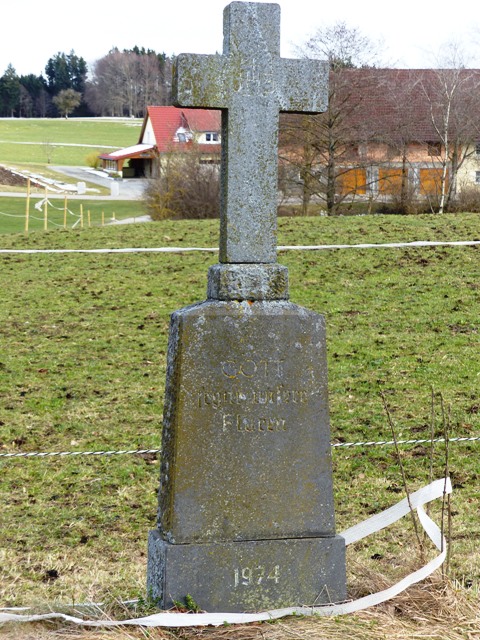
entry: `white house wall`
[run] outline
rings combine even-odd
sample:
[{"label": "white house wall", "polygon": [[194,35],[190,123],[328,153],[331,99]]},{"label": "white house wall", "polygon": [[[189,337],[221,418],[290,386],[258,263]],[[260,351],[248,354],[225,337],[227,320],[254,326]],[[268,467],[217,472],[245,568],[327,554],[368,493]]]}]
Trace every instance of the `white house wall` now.
[{"label": "white house wall", "polygon": [[466,158],[458,172],[457,177],[457,190],[459,193],[467,188],[474,186],[478,187],[480,190],[480,185],[477,181],[477,175],[479,175],[480,169],[480,155],[474,152]]},{"label": "white house wall", "polygon": [[151,144],[155,145],[156,141],[152,124],[150,119],[148,116],[147,121],[145,127],[143,136],[141,142],[147,144]]}]

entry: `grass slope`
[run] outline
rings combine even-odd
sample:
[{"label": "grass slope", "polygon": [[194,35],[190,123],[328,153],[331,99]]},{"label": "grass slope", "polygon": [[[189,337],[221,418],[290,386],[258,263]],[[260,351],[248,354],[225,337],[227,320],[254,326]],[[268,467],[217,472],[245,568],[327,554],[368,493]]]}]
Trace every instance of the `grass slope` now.
[{"label": "grass slope", "polygon": [[140,133],[141,119],[104,119],[100,118],[12,119],[0,119],[0,162],[9,166],[16,166],[20,164],[43,165],[47,164],[68,165],[84,165],[86,157],[92,154],[111,151],[111,147],[120,148],[137,144]]},{"label": "grass slope", "polygon": [[[159,447],[168,325],[170,312],[205,297],[207,267],[217,261],[215,254],[185,253],[181,255],[143,254],[113,255],[0,255],[2,279],[0,386],[2,390],[0,451],[94,450]],[[479,353],[480,247],[353,250],[281,253],[278,260],[290,268],[291,300],[326,315],[332,436],[337,441],[380,440],[392,438],[381,397],[385,396],[400,439],[430,437],[432,387],[435,393],[434,435],[443,434],[439,393],[450,410],[451,436],[480,435]],[[20,605],[136,597],[144,592],[147,531],[155,525],[159,463],[156,456],[11,460],[1,459],[0,605]],[[480,215],[443,216],[279,219],[279,244],[307,244],[480,239]],[[404,497],[399,462],[393,448],[334,449],[334,475],[337,522],[340,531]],[[168,221],[146,225],[2,236],[1,248],[217,246],[218,222]],[[450,445],[450,467],[454,486],[451,576],[473,589],[480,585],[478,443]],[[358,594],[358,567],[392,579],[406,573],[405,563],[418,558],[410,522],[405,521],[349,550],[350,590]],[[431,461],[428,446],[404,447],[401,456],[409,486],[413,490],[429,482]],[[445,460],[443,445],[437,445],[432,460],[434,477],[442,477]]]},{"label": "grass slope", "polygon": [[84,118],[22,119],[0,118],[0,140],[10,142],[32,142],[44,143],[45,141],[63,143],[77,143],[107,145],[125,145],[132,144],[132,138],[136,143],[140,130],[142,119],[117,118],[113,119],[95,118]]}]

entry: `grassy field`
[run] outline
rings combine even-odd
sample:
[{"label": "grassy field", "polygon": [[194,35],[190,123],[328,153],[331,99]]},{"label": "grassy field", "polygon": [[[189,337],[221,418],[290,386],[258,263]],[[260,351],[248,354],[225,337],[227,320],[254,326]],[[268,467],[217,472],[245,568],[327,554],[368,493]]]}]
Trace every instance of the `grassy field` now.
[{"label": "grassy field", "polygon": [[[207,268],[217,260],[215,253],[175,254],[59,255],[0,255],[2,279],[0,382],[0,452],[158,448],[160,444],[168,322],[171,311],[205,298]],[[480,436],[479,348],[480,247],[282,252],[278,260],[289,267],[292,301],[326,315],[332,436],[336,442],[392,439],[382,395],[385,399],[399,439],[441,437],[448,422],[450,436]],[[146,533],[155,525],[159,464],[157,455],[100,458],[0,459],[0,606],[27,605],[44,607],[86,601],[113,602],[145,595]],[[479,443],[450,444],[449,467],[454,486],[452,501],[452,556],[448,571],[457,597],[443,587],[434,592],[438,603],[450,603],[444,628],[433,635],[432,601],[423,587],[422,603],[384,607],[382,623],[367,614],[335,622],[291,620],[273,625],[256,625],[230,633],[236,638],[411,638],[474,638],[480,628],[460,618],[480,588]],[[411,216],[279,219],[279,244],[354,243],[480,239],[480,215]],[[392,446],[333,450],[337,527],[339,531],[397,502],[404,494],[399,459]],[[68,248],[190,246],[217,246],[218,222],[169,221],[160,223],[0,236],[1,248]],[[404,575],[410,566],[420,566],[420,554],[408,519],[348,550],[349,592],[356,596]],[[445,446],[403,446],[401,458],[409,488],[414,491],[445,472]],[[14,637],[43,637],[44,629],[6,629]],[[147,636],[133,631],[120,637],[167,637],[162,630]],[[112,637],[88,633],[79,637]],[[438,504],[431,512],[439,518]]]},{"label": "grassy field", "polygon": [[0,163],[15,165],[22,163],[34,164],[83,165],[87,156],[94,152],[108,151],[112,147],[119,148],[136,144],[140,133],[141,119],[116,119],[88,118],[58,119],[0,119]]},{"label": "grassy field", "polygon": [[[140,135],[141,119],[119,118],[112,119],[104,118],[29,118],[25,119],[13,118],[0,118],[0,161],[11,160],[15,162],[39,162],[42,155],[46,153],[46,147],[51,144],[60,149],[63,145],[70,145],[69,150],[73,153],[72,147],[90,148],[89,152],[97,147],[101,149],[112,147],[119,148],[136,144]],[[55,158],[55,151],[52,160],[52,164],[75,164],[75,162],[62,162]]]}]

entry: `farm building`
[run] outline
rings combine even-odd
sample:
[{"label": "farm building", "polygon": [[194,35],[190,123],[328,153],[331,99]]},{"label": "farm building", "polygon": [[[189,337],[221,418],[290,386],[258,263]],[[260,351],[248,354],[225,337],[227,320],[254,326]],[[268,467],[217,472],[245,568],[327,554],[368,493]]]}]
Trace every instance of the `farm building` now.
[{"label": "farm building", "polygon": [[477,181],[479,176],[474,168],[479,156],[480,126],[480,70],[446,70],[359,69],[343,71],[341,99],[345,98],[346,86],[355,87],[355,94],[351,98],[351,109],[347,119],[352,131],[356,132],[355,140],[351,140],[351,161],[358,166],[343,175],[340,186],[344,190],[355,188],[358,192],[389,195],[401,188],[402,181],[420,195],[431,196],[437,194],[444,172],[447,189],[452,179],[456,180],[458,190]]},{"label": "farm building", "polygon": [[443,197],[446,203],[464,190],[479,188],[480,180],[480,69],[397,69],[363,68],[359,69],[341,69],[330,73],[328,111],[310,119],[300,116],[287,116],[283,137],[285,144],[283,159],[299,170],[290,182],[294,182],[308,194],[321,196],[330,204],[349,198],[376,200],[423,198],[437,202]]},{"label": "farm building", "polygon": [[[480,187],[480,69],[414,69],[348,68],[330,72],[329,105],[327,113],[312,117],[286,116],[295,122],[286,136],[283,120],[280,132],[281,175],[283,170],[287,177],[281,188],[287,196],[302,190],[326,199],[327,204],[347,198],[387,199],[426,198],[432,201],[442,199],[446,201],[465,190]],[[137,145],[100,156],[104,170],[111,172],[121,172],[126,177],[154,177],[158,170],[158,163],[174,154],[180,156],[195,147],[202,163],[218,163],[220,159],[221,115],[218,110],[152,106],[148,108]]]},{"label": "farm building", "polygon": [[221,115],[220,111],[203,109],[181,108],[170,106],[150,106],[144,119],[138,143],[133,146],[99,156],[102,161],[102,167],[105,171],[122,173],[123,177],[155,177],[157,170],[158,162],[173,153],[178,154],[187,153],[194,147],[199,153],[201,163],[218,163],[220,159]]}]

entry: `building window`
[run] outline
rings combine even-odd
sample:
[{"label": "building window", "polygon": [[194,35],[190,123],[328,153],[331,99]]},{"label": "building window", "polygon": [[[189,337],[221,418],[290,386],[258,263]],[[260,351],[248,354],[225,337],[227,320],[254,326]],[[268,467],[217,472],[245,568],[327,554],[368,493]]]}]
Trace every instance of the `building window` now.
[{"label": "building window", "polygon": [[219,138],[218,133],[214,132],[208,132],[205,134],[206,142],[218,142]]},{"label": "building window", "polygon": [[209,157],[205,158],[206,157],[201,157],[199,160],[199,164],[204,165],[216,165],[220,164],[220,156],[217,157],[219,158],[213,158]]},{"label": "building window", "polygon": [[480,156],[480,142],[478,143],[476,143],[475,152],[476,155],[479,156]]},{"label": "building window", "polygon": [[187,141],[185,133],[179,133],[177,134],[178,142],[182,142],[185,143]]},{"label": "building window", "polygon": [[475,176],[475,180],[476,184],[480,184],[480,171],[476,171]]},{"label": "building window", "polygon": [[428,155],[431,156],[440,156],[441,152],[441,143],[437,142],[429,142],[428,145]]}]

